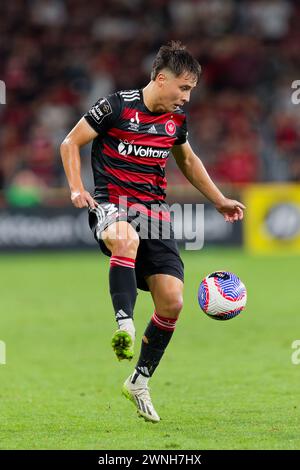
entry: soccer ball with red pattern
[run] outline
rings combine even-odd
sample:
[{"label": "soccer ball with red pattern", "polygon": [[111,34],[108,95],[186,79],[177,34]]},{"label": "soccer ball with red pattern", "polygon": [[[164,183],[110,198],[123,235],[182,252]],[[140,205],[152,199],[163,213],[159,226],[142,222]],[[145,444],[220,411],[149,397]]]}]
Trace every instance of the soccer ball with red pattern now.
[{"label": "soccer ball with red pattern", "polygon": [[224,271],[217,271],[210,274],[203,279],[199,287],[198,294],[198,301],[201,308],[210,318],[217,320],[227,320],[235,317],[243,311],[246,305],[247,297],[247,293],[246,288],[242,281],[233,273]]}]

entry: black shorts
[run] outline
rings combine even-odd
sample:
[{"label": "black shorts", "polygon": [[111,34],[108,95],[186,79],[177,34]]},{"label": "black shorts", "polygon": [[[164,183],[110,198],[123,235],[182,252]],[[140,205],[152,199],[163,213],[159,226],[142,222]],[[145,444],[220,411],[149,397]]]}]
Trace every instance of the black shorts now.
[{"label": "black shorts", "polygon": [[[137,253],[135,268],[137,287],[142,290],[149,291],[148,285],[145,279],[149,276],[156,274],[164,274],[171,275],[179,279],[184,282],[184,265],[180,257],[176,241],[174,238],[173,230],[171,230],[171,236],[167,239],[157,238],[153,239],[140,236],[140,241]],[[99,245],[102,252],[106,255],[110,257],[111,253],[106,246],[101,237],[102,232],[111,224],[118,221],[126,221],[130,223],[134,226],[132,219],[128,218],[126,210],[123,211],[114,204],[108,202],[106,203],[100,203],[96,209],[89,209],[89,224],[96,240]]]}]

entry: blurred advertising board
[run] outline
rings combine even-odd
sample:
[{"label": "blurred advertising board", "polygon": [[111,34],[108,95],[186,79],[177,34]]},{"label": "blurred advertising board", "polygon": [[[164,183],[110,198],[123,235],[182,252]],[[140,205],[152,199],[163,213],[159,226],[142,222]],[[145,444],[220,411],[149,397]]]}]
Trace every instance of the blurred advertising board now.
[{"label": "blurred advertising board", "polygon": [[[78,249],[96,249],[97,245],[88,225],[88,215],[85,209],[80,210],[70,207],[44,207],[40,206],[29,208],[0,208],[0,251],[48,250],[61,249],[67,250]],[[196,222],[196,204],[188,204],[184,206],[179,204],[183,208],[182,212],[185,216],[177,219],[177,239],[179,243],[186,242],[186,235],[196,230],[203,232],[204,239],[200,248],[209,244],[222,245],[242,245],[242,239],[241,224],[233,224],[225,223],[222,216],[210,205],[197,204],[204,209],[204,225],[203,217]]]},{"label": "blurred advertising board", "polygon": [[247,208],[245,213],[244,234],[245,247],[253,253],[296,253],[300,254],[300,184],[288,184],[284,185],[274,184],[263,184],[250,186],[244,190],[243,200]]}]

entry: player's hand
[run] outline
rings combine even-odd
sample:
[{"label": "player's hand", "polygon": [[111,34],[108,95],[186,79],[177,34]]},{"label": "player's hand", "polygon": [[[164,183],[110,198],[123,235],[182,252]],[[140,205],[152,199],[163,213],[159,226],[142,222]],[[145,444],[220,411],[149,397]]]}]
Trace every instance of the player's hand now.
[{"label": "player's hand", "polygon": [[97,207],[98,203],[94,200],[88,191],[82,190],[84,191],[75,191],[71,193],[71,200],[74,206],[78,208],[80,208],[89,207],[93,209]]},{"label": "player's hand", "polygon": [[228,221],[232,223],[239,220],[242,220],[243,218],[244,213],[243,212],[246,208],[243,204],[238,201],[230,199],[225,198],[223,201],[215,206],[218,211],[224,216],[225,221]]}]

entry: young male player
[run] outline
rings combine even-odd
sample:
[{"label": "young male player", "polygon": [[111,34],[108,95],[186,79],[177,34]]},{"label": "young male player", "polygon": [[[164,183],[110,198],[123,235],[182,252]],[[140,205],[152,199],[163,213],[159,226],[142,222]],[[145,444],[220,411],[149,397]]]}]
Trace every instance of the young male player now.
[{"label": "young male player", "polygon": [[[148,382],[157,367],[172,336],[183,304],[183,266],[172,231],[168,206],[165,202],[165,165],[171,151],[179,168],[189,181],[212,202],[227,221],[233,222],[243,218],[243,204],[225,197],[211,180],[198,156],[194,153],[187,139],[186,117],[181,107],[190,100],[190,94],[199,81],[201,67],[180,42],[173,42],[160,48],[153,64],[150,81],[144,88],[118,92],[98,100],[70,132],[61,145],[61,154],[71,193],[71,200],[76,208],[89,207],[89,222],[102,251],[110,257],[109,286],[118,328],[112,339],[112,345],[118,359],[132,359],[135,336],[133,316],[138,288],[152,293],[155,310],[143,336],[140,355],[133,374],[123,384],[123,394],[135,403],[139,415],[149,421],[158,422],[160,418],[155,410],[149,393]],[[95,185],[94,198],[84,189],[80,174],[80,147],[93,140],[92,163]],[[148,221],[157,222],[158,229],[155,236],[151,237]],[[170,227],[170,236],[166,239],[162,233],[162,224]],[[138,203],[140,226],[136,222],[136,212],[129,212]]]}]

